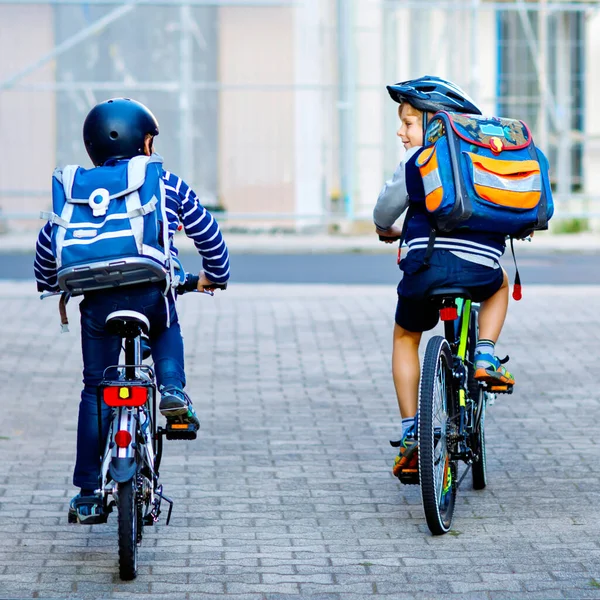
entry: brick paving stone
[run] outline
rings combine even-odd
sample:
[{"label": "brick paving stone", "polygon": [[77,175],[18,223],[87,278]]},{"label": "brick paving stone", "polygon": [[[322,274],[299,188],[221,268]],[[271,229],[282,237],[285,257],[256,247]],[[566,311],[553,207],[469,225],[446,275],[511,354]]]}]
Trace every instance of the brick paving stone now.
[{"label": "brick paving stone", "polygon": [[166,492],[175,502],[171,526],[145,529],[137,581],[125,583],[118,580],[116,521],[112,515],[107,525],[88,527],[67,525],[66,512],[70,497],[81,374],[76,298],[69,305],[72,333],[60,335],[55,298],[40,303],[31,283],[0,283],[0,406],[3,416],[0,435],[0,598],[168,600],[236,599],[243,600],[333,600],[458,598],[484,600],[570,598],[600,598],[600,522],[596,516],[600,497],[600,442],[594,434],[600,424],[600,393],[597,388],[597,352],[600,340],[600,286],[526,287],[523,302],[512,304],[497,352],[510,355],[517,383],[514,395],[498,397],[486,416],[489,486],[481,492],[470,489],[468,476],[459,492],[451,534],[433,538],[425,525],[418,486],[402,486],[389,474],[394,454],[387,441],[398,436],[399,422],[390,373],[391,334],[395,302],[393,288],[351,286],[235,286],[214,298],[188,295],[179,300],[190,394],[203,424],[197,441],[167,443],[160,477]]}]

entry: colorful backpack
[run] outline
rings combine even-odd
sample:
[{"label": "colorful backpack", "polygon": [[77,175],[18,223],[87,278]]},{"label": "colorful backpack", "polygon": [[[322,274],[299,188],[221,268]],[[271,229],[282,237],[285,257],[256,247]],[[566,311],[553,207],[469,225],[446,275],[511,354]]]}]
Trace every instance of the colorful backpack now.
[{"label": "colorful backpack", "polygon": [[150,156],[137,156],[110,166],[101,166],[87,170],[77,165],[70,165],[54,171],[52,191],[53,212],[40,215],[52,223],[51,243],[57,264],[58,286],[71,295],[78,295],[89,291],[146,282],[165,281],[166,290],[171,280],[171,261],[164,185],[162,179],[162,158],[156,154]]},{"label": "colorful backpack", "polygon": [[433,116],[425,133],[425,148],[416,159],[425,189],[425,207],[434,229],[440,232],[450,232],[457,229],[498,233],[517,238],[525,237],[535,230],[546,229],[554,210],[546,157],[535,147],[530,131],[525,123],[518,120],[451,113],[440,111]]}]

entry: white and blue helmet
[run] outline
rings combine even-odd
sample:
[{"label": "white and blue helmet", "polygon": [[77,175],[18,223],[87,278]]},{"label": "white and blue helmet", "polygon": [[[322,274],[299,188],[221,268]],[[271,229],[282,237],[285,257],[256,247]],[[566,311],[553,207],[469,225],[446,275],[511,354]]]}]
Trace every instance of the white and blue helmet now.
[{"label": "white and blue helmet", "polygon": [[471,98],[457,85],[438,77],[432,76],[424,76],[417,79],[397,83],[386,87],[392,99],[399,103],[406,101],[419,111],[435,113],[440,110],[470,114],[482,114],[481,110],[477,107]]}]

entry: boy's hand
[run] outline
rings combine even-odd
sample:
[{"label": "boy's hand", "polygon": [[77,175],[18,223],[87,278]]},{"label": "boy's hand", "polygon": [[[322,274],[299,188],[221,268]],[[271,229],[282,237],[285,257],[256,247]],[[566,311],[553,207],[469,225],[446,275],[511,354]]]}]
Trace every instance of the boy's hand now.
[{"label": "boy's hand", "polygon": [[392,225],[388,230],[382,230],[376,227],[376,232],[379,236],[380,240],[385,243],[392,243],[399,240],[402,234],[402,228],[395,225]]},{"label": "boy's hand", "polygon": [[199,276],[199,280],[197,286],[197,290],[201,292],[206,291],[215,291],[215,283],[207,278],[203,271],[201,271],[198,276]]}]

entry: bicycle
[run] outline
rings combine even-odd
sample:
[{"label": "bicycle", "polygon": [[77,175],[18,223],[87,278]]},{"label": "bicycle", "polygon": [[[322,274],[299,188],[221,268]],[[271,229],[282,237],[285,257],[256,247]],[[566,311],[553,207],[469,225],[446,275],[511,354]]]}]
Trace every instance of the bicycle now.
[{"label": "bicycle", "polygon": [[[468,290],[460,287],[434,289],[428,296],[439,308],[445,336],[438,335],[431,338],[426,347],[421,373],[417,421],[418,457],[418,482],[410,481],[406,483],[419,483],[426,522],[433,535],[446,534],[451,528],[458,488],[471,469],[473,489],[480,490],[487,486],[485,431],[485,418],[486,406],[493,403],[496,393],[512,393],[512,385],[489,385],[474,380],[474,353],[478,338],[478,305],[473,304]],[[466,468],[458,480],[458,461],[466,463]]]},{"label": "bicycle", "polygon": [[[169,524],[174,502],[163,493],[163,486],[159,482],[159,472],[163,450],[163,440],[194,440],[197,436],[197,428],[194,424],[167,420],[166,427],[157,426],[156,387],[154,369],[142,361],[149,356],[149,346],[144,349],[143,340],[150,332],[149,320],[141,313],[130,310],[119,310],[108,315],[105,324],[107,332],[124,340],[124,364],[107,366],[97,392],[101,471],[99,487],[94,493],[100,498],[102,510],[96,517],[85,519],[85,523],[106,523],[115,506],[118,512],[119,573],[121,580],[133,580],[137,575],[138,548],[141,544],[144,526],[153,526],[160,518],[162,500],[169,504],[165,525]],[[189,275],[175,288],[178,295],[197,290],[198,276]],[[101,403],[112,408],[107,437],[102,436]],[[213,285],[205,292],[213,296],[213,289],[227,289],[227,283]],[[69,514],[69,523],[81,522],[78,515]],[[116,379],[108,377],[109,373],[118,374]],[[61,304],[61,318],[64,312],[64,300]]]}]

